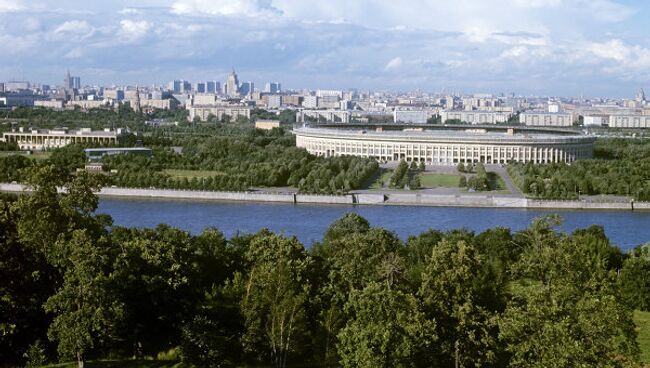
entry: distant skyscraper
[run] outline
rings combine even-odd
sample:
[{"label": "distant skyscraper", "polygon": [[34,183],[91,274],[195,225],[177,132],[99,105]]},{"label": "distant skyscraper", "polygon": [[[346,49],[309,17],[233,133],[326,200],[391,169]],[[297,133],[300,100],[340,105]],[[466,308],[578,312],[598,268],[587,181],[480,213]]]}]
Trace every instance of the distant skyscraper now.
[{"label": "distant skyscraper", "polygon": [[239,83],[237,75],[234,70],[229,75],[227,79],[226,85],[226,89],[225,91],[227,96],[232,97],[239,97]]},{"label": "distant skyscraper", "polygon": [[220,93],[221,88],[221,84],[219,82],[215,81],[207,81],[206,84],[206,92],[209,93]]},{"label": "distant skyscraper", "polygon": [[244,95],[245,96],[249,95],[254,92],[254,83],[250,81],[246,82],[242,82],[239,88],[239,91],[240,95]]},{"label": "distant skyscraper", "polygon": [[207,91],[205,82],[197,82],[193,88],[194,92],[199,93],[206,93]]},{"label": "distant skyscraper", "polygon": [[180,93],[188,93],[192,91],[192,87],[190,82],[186,81],[182,80],[184,81],[181,81],[181,86]]},{"label": "distant skyscraper", "polygon": [[76,76],[73,76],[72,79],[72,88],[75,89],[80,89],[81,87],[80,77]]},{"label": "distant skyscraper", "polygon": [[140,112],[141,110],[141,104],[139,90],[138,86],[136,84],[135,99],[135,100],[133,108],[135,112]]},{"label": "distant skyscraper", "polygon": [[265,85],[265,87],[264,92],[267,93],[275,94],[281,92],[281,84],[276,82],[267,82]]},{"label": "distant skyscraper", "polygon": [[174,80],[169,83],[168,88],[172,93],[177,94],[181,93],[181,87],[182,81],[178,80]]},{"label": "distant skyscraper", "polygon": [[644,90],[645,89],[641,88],[637,96],[637,101],[642,103],[647,101],[645,95]]},{"label": "distant skyscraper", "polygon": [[64,84],[63,86],[65,90],[69,90],[74,88],[73,83],[72,77],[71,76],[69,70],[68,70],[64,80]]}]

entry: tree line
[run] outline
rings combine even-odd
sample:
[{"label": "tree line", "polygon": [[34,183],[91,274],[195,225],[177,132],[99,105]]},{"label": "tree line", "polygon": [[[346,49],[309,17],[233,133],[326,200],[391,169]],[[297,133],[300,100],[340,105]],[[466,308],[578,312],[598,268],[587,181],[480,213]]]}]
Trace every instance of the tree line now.
[{"label": "tree line", "polygon": [[561,163],[548,164],[514,163],[508,165],[508,171],[516,185],[525,193],[538,198],[549,199],[576,199],[580,194],[587,195],[606,194],[628,196],[645,201],[650,199],[650,143],[646,140],[620,139],[597,139],[594,148],[594,159],[580,160],[569,164]]},{"label": "tree line", "polygon": [[[49,164],[29,171],[27,181],[36,191],[19,197],[3,196],[0,202],[0,278],[7,281],[0,283],[0,365],[10,366],[74,360],[81,366],[89,359],[176,356],[187,366],[220,367],[259,365],[281,367],[304,366],[329,367],[552,367],[638,367],[639,353],[631,310],[650,308],[650,262],[647,245],[625,255],[607,240],[602,227],[594,226],[567,234],[558,232],[559,219],[551,216],[535,220],[527,229],[517,232],[497,227],[478,234],[464,229],[443,232],[433,229],[403,241],[392,232],[374,227],[357,214],[348,214],[331,224],[321,240],[307,248],[296,239],[264,230],[227,239],[217,228],[193,234],[161,224],[152,230],[114,226],[110,217],[95,213],[99,199],[92,193],[101,185],[102,177],[84,172],[71,176]],[[56,185],[67,187],[67,193],[57,193]]]},{"label": "tree line", "polygon": [[[159,134],[142,137],[142,143],[153,148],[153,157],[132,155],[108,156],[103,158],[102,165],[109,178],[106,184],[123,187],[184,189],[191,190],[245,191],[253,187],[294,187],[304,193],[327,194],[340,194],[362,187],[378,170],[378,163],[372,159],[351,156],[331,157],[317,157],[300,148],[295,147],[295,138],[278,129],[268,132],[252,129],[226,128],[215,131],[221,135],[179,135]],[[51,155],[45,162],[54,164],[57,168],[71,172],[84,167],[87,161],[83,149],[89,145],[71,145],[52,150]],[[24,180],[19,170],[39,164],[33,160],[20,156],[0,156],[0,180],[7,182]],[[165,173],[166,169],[209,171],[210,175],[203,177],[175,177]],[[173,147],[181,147],[180,153]]]}]

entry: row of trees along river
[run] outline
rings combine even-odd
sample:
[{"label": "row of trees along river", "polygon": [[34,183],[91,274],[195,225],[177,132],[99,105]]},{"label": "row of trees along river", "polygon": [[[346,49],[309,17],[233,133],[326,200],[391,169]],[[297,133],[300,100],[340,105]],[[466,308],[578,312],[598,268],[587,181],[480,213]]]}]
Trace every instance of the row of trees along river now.
[{"label": "row of trees along river", "polygon": [[570,164],[509,164],[508,170],[513,180],[527,195],[544,199],[576,199],[580,194],[586,195],[609,194],[613,195],[630,196],[638,200],[650,201],[650,142],[646,139],[598,139],[595,144],[594,151],[594,159],[576,161]]},{"label": "row of trees along river", "polygon": [[[164,225],[149,230],[113,226],[109,216],[94,214],[99,199],[92,193],[102,184],[97,175],[84,172],[72,175],[50,163],[24,170],[22,178],[36,189],[32,195],[4,196],[0,201],[0,365],[9,366],[75,360],[81,367],[86,360],[143,358],[161,356],[180,360],[184,366],[459,367],[640,367],[633,310],[650,310],[650,259],[646,245],[627,255],[611,245],[601,228],[596,226],[565,234],[556,231],[556,217],[539,218],[523,231],[514,233],[506,228],[494,228],[478,234],[463,230],[440,232],[433,229],[404,241],[352,213],[332,223],[322,240],[307,249],[298,240],[264,230],[227,239],[215,228],[195,235]],[[67,194],[57,194],[56,185],[66,186]]]},{"label": "row of trees along river", "polygon": [[[203,128],[192,134],[182,127],[171,132],[162,130],[140,137],[142,145],[153,148],[152,158],[132,155],[104,157],[103,168],[107,175],[106,185],[114,185],[122,187],[148,187],[179,189],[241,191],[254,187],[294,187],[304,193],[327,194],[338,194],[362,187],[378,170],[378,163],[371,159],[350,156],[325,158],[312,155],[303,149],[295,147],[295,138],[281,129],[262,131],[246,125]],[[72,145],[53,150],[47,161],[61,169],[71,171],[84,167],[87,160],[82,150],[89,145]],[[21,181],[25,179],[20,170],[38,165],[42,163],[23,156],[0,156],[0,181]],[[192,170],[197,176],[173,176],[167,170]],[[138,138],[131,136],[121,142],[121,146],[132,146]]]}]

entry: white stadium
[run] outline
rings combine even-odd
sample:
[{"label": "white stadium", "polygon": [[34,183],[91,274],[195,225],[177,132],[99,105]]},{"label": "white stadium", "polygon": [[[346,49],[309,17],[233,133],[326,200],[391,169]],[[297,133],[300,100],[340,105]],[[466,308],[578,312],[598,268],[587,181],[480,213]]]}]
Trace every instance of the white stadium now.
[{"label": "white stadium", "polygon": [[419,129],[413,130],[408,129],[387,131],[382,128],[368,129],[350,129],[315,127],[300,127],[293,130],[297,146],[304,148],[310,153],[321,156],[331,156],[350,155],[374,158],[383,162],[401,160],[423,162],[430,164],[449,164],[466,163],[503,164],[513,161],[518,162],[547,163],[568,162],[592,157],[594,137],[583,135],[574,131],[564,131],[553,129],[541,129],[497,127],[458,127],[430,130]]}]

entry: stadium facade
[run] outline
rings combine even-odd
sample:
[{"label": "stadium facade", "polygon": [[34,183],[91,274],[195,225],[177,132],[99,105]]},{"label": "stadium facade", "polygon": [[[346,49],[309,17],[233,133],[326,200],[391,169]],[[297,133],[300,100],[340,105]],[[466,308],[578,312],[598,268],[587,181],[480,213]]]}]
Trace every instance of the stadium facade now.
[{"label": "stadium facade", "polygon": [[321,156],[332,156],[349,155],[371,157],[383,162],[401,160],[421,162],[432,164],[482,163],[487,164],[504,164],[512,161],[526,163],[546,163],[571,162],[592,157],[594,137],[583,135],[574,131],[545,130],[541,129],[530,130],[509,128],[494,129],[486,128],[458,128],[451,130],[414,130],[388,131],[360,129],[348,129],[300,127],[294,130],[297,146],[304,148],[310,153]]}]

